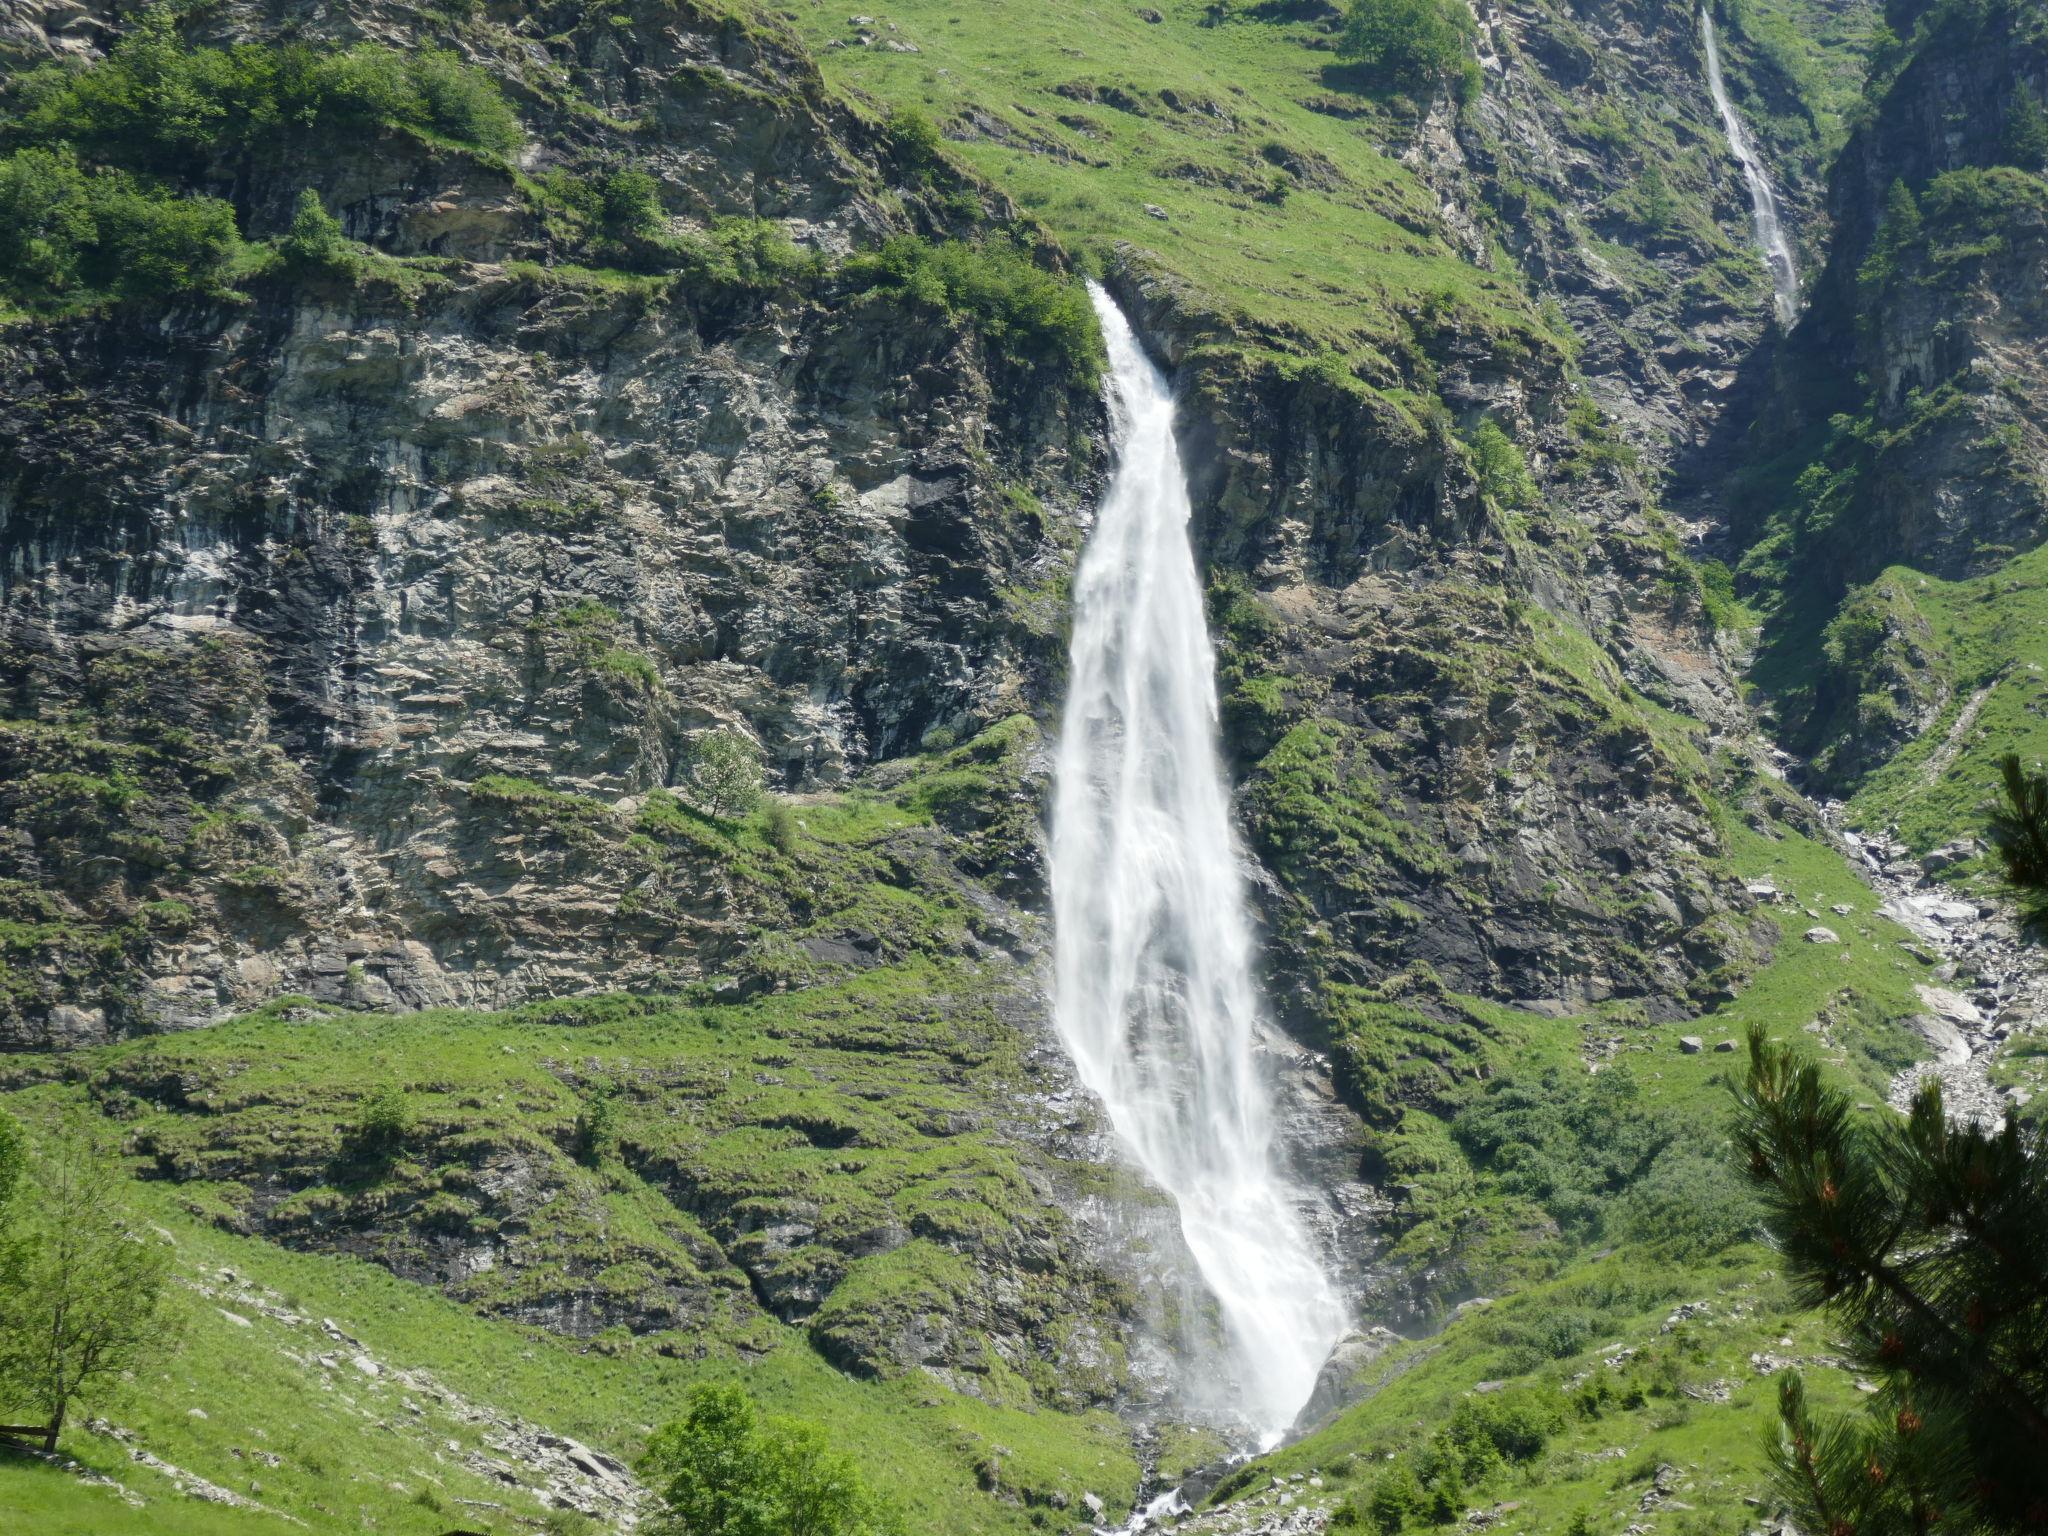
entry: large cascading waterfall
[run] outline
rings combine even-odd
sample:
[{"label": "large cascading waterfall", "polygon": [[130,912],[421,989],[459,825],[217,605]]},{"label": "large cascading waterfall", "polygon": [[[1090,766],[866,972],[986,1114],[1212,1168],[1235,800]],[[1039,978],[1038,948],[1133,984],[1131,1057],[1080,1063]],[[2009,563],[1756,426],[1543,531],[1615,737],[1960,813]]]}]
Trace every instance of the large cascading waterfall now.
[{"label": "large cascading waterfall", "polygon": [[1058,1026],[1083,1080],[1104,1101],[1117,1134],[1144,1171],[1176,1201],[1184,1239],[1221,1311],[1227,1357],[1199,1363],[1268,1444],[1292,1422],[1346,1320],[1343,1304],[1320,1264],[1274,1153],[1269,1091],[1253,1057],[1259,1007],[1246,896],[1217,747],[1214,661],[1188,535],[1190,503],[1173,430],[1173,396],[1111,298],[1090,286],[1108,347],[1118,464],[1076,578],[1070,686],[1059,749],[1052,832]]},{"label": "large cascading waterfall", "polygon": [[1796,260],[1769,176],[1727,91],[1720,58],[1716,28],[1710,4],[1701,5],[1700,16],[1709,87],[1731,149],[1742,169],[1752,207],[1756,242],[1772,279],[1775,310],[1780,325],[1789,327],[1796,318],[1799,288]]}]

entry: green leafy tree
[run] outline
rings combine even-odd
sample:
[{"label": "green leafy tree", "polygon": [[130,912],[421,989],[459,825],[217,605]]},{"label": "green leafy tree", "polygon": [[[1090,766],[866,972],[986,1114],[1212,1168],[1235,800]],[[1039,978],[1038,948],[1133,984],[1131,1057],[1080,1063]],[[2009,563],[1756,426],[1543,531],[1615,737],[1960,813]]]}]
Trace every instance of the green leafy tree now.
[{"label": "green leafy tree", "polygon": [[1999,761],[2003,799],[1989,812],[1988,834],[2008,883],[2037,916],[2048,906],[2048,771],[2027,771],[2017,753],[2006,753]]},{"label": "green leafy tree", "polygon": [[1375,1484],[1367,1503],[1367,1514],[1374,1526],[1386,1536],[1394,1536],[1424,1512],[1426,1497],[1411,1468],[1404,1462],[1383,1474]]},{"label": "green leafy tree", "polygon": [[8,284],[26,297],[48,299],[62,294],[76,283],[82,251],[93,244],[98,236],[84,177],[68,145],[51,149],[29,148],[0,160],[0,270],[9,274]]},{"label": "green leafy tree", "polygon": [[892,112],[885,122],[884,131],[892,158],[912,181],[921,184],[929,181],[945,164],[943,139],[938,129],[925,115],[913,108],[901,107]]},{"label": "green leafy tree", "polygon": [[56,307],[112,297],[139,299],[225,291],[227,275],[241,245],[231,206],[208,197],[182,197],[115,170],[88,171],[65,144],[49,148],[28,147],[0,159],[0,291],[29,307]]},{"label": "green leafy tree", "polygon": [[144,298],[165,293],[225,291],[227,271],[241,245],[231,206],[215,199],[168,197],[145,189],[125,178],[95,177],[91,183],[98,236],[98,256],[109,285],[127,297]]},{"label": "green leafy tree", "polygon": [[667,1507],[648,1527],[657,1536],[893,1536],[901,1527],[893,1511],[867,1489],[852,1459],[831,1449],[816,1426],[798,1420],[759,1417],[748,1395],[729,1383],[693,1388],[685,1416],[656,1433],[639,1464]]},{"label": "green leafy tree", "polygon": [[1463,0],[1352,0],[1339,41],[1339,55],[1355,63],[1375,86],[1412,93],[1433,89],[1447,79],[1464,74],[1469,43],[1476,29]]},{"label": "green leafy tree", "polygon": [[317,192],[307,187],[301,191],[292,223],[279,243],[279,250],[291,265],[307,269],[339,271],[352,269],[355,264],[354,254],[338,220],[326,210]]},{"label": "green leafy tree", "polygon": [[54,1450],[70,1409],[164,1343],[168,1260],[165,1244],[131,1219],[118,1198],[120,1172],[116,1160],[82,1121],[68,1123],[30,1168],[34,1180],[9,1222],[5,1264],[0,1266],[0,1399],[47,1427],[44,1448]]},{"label": "green leafy tree", "polygon": [[658,240],[664,234],[666,221],[659,198],[659,184],[649,172],[636,166],[622,166],[610,170],[599,179],[595,190],[599,226],[605,239],[617,243]]},{"label": "green leafy tree", "polygon": [[687,756],[687,776],[692,797],[711,815],[726,818],[741,816],[751,811],[761,798],[763,774],[760,750],[750,738],[740,731],[721,727],[693,743]]},{"label": "green leafy tree", "polygon": [[1790,1277],[1807,1302],[1823,1305],[1844,1328],[1852,1366],[1882,1378],[1883,1388],[1865,1416],[1825,1418],[1812,1411],[1796,1372],[1782,1379],[1775,1469],[1800,1529],[1829,1536],[1888,1536],[1931,1529],[1989,1533],[2039,1531],[2048,1521],[2048,1134],[2011,1122],[1999,1133],[1948,1123],[1938,1082],[1923,1084],[1906,1119],[1859,1117],[1851,1098],[1823,1082],[1820,1067],[1752,1029],[1749,1068],[1737,1091],[1736,1139]]}]

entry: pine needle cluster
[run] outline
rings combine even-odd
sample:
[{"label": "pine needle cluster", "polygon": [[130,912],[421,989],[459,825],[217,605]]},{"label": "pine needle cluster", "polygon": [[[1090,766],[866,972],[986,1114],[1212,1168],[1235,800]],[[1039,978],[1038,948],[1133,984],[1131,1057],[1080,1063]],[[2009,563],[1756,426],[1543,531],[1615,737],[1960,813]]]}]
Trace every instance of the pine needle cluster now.
[{"label": "pine needle cluster", "polygon": [[1737,1086],[1737,1146],[1766,1205],[1766,1220],[1804,1302],[1823,1306],[1844,1330],[1849,1365],[1882,1383],[1865,1415],[1826,1417],[1812,1409],[1797,1372],[1783,1378],[1774,1457],[1781,1486],[1801,1529],[1819,1536],[1893,1536],[1893,1532],[2048,1532],[2048,1156],[2048,1134],[2012,1122],[1998,1132],[1948,1122],[1938,1081],[1922,1085],[1906,1118],[1862,1115],[1844,1094],[1823,1081],[1819,1067],[1753,1029],[1747,1078]]}]

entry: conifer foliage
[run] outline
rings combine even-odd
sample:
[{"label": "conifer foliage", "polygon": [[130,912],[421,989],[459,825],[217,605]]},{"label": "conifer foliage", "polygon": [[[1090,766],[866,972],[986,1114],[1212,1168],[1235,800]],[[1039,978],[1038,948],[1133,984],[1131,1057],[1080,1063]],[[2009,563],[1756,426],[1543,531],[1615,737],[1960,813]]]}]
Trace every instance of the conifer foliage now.
[{"label": "conifer foliage", "polygon": [[2027,771],[2017,754],[2007,752],[2000,761],[2004,800],[1992,808],[1988,820],[1989,836],[2010,886],[2036,918],[2048,900],[2048,773]]},{"label": "conifer foliage", "polygon": [[1844,1326],[1849,1364],[1882,1382],[1866,1416],[1823,1416],[1808,1405],[1803,1380],[1789,1371],[1781,1383],[1781,1431],[1775,1452],[1781,1484],[1801,1529],[1817,1536],[1879,1536],[1922,1531],[2048,1532],[2048,1157],[2048,1135],[2010,1123],[2000,1133],[1948,1123],[1937,1081],[1923,1084],[1906,1118],[1860,1113],[1846,1095],[1823,1082],[1819,1067],[1752,1029],[1747,1079],[1737,1086],[1737,1145],[1760,1192],[1789,1278]]}]

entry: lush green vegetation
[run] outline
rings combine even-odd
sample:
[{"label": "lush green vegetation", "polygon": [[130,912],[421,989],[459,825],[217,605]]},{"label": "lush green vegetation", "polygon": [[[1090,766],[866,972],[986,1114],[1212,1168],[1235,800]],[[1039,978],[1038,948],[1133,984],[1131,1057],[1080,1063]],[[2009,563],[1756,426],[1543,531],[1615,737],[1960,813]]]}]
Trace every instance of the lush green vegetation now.
[{"label": "lush green vegetation", "polygon": [[1707,1261],[1659,1264],[1632,1250],[1580,1263],[1501,1300],[1476,1301],[1431,1339],[1398,1342],[1356,1378],[1363,1401],[1297,1444],[1253,1463],[1222,1485],[1220,1497],[1249,1497],[1272,1479],[1319,1478],[1322,1498],[1335,1500],[1332,1529],[1385,1535],[1464,1527],[1475,1510],[1506,1536],[1620,1529],[1659,1510],[1680,1529],[1706,1536],[1739,1536],[1753,1515],[1743,1503],[1768,1485],[1763,1431],[1771,1418],[1777,1360],[1800,1360],[1817,1398],[1834,1408],[1858,1399],[1849,1375],[1821,1364],[1832,1344],[1819,1320],[1801,1310],[1763,1249],[1741,1245]]},{"label": "lush green vegetation", "polygon": [[[1129,1501],[1138,1474],[1121,1427],[1071,1396],[1086,1385],[1039,1363],[1028,1381],[977,1337],[944,1258],[1017,1239],[1056,1243],[1063,1219],[1033,1188],[1029,1154],[982,1123],[1021,1069],[1022,1041],[1003,1027],[971,973],[912,966],[871,970],[859,981],[736,1006],[618,998],[546,1003],[510,1014],[348,1015],[291,1001],[221,1028],[92,1053],[93,1103],[128,1117],[162,1072],[190,1085],[191,1097],[124,1119],[130,1209],[174,1235],[178,1278],[215,1288],[207,1303],[183,1308],[187,1345],[144,1376],[148,1391],[109,1390],[92,1403],[169,1461],[236,1488],[324,1530],[354,1529],[360,1508],[386,1529],[440,1536],[448,1521],[414,1496],[509,1499],[509,1514],[466,1513],[498,1527],[533,1509],[531,1485],[508,1488],[466,1457],[494,1431],[394,1372],[421,1367],[445,1386],[630,1459],[650,1444],[646,1428],[684,1417],[693,1385],[738,1380],[764,1411],[832,1425],[832,1452],[850,1453],[916,1528],[998,1533],[1029,1528],[1023,1497]],[[953,1319],[982,1396],[968,1397],[891,1362],[885,1342],[903,1314]],[[339,1382],[371,1410],[417,1428],[395,1438],[361,1436],[354,1407],[320,1387],[321,1317],[332,1317],[383,1370],[373,1378],[339,1355]],[[86,1095],[84,1085],[41,1084],[37,1065],[18,1062],[10,1104],[40,1137]],[[429,1279],[442,1246],[454,1238],[497,1253],[496,1265],[446,1282],[455,1299],[351,1256]],[[758,1307],[750,1271],[767,1290],[818,1284],[831,1298],[813,1319],[784,1324]],[[584,1337],[531,1322],[559,1307],[631,1319]],[[0,1474],[0,1520],[56,1493]],[[926,1235],[890,1254],[859,1255],[878,1223]],[[122,1448],[83,1434],[74,1448],[91,1465],[120,1466]],[[855,819],[810,813],[811,835],[871,836]],[[780,1250],[756,1234],[788,1223],[816,1234]],[[492,1169],[516,1165],[533,1180],[495,1196]],[[267,1470],[245,1460],[253,1440],[285,1461]],[[827,1362],[832,1357],[875,1362],[857,1378]],[[239,1236],[262,1205],[266,1238]],[[442,1462],[433,1451],[452,1436],[465,1452]]]},{"label": "lush green vegetation", "polygon": [[121,171],[83,168],[68,145],[26,148],[0,158],[0,293],[14,303],[37,309],[60,308],[90,294],[138,300],[168,294],[219,295],[226,291],[242,246],[231,206],[213,198],[180,196]]},{"label": "lush green vegetation", "polygon": [[502,156],[516,147],[521,137],[517,119],[493,81],[445,50],[400,51],[373,44],[323,52],[304,45],[251,43],[224,49],[188,46],[180,39],[171,6],[147,7],[102,62],[88,67],[56,62],[26,73],[13,86],[16,105],[0,133],[10,144],[69,144],[92,161],[177,180],[198,181],[214,170],[223,154],[274,154],[319,137],[384,130],[406,131]]},{"label": "lush green vegetation", "polygon": [[[171,6],[146,8],[105,59],[95,64],[47,63],[14,79],[0,129],[0,300],[34,312],[64,311],[104,301],[225,296],[249,259],[231,206],[205,190],[232,182],[237,161],[272,161],[299,145],[345,139],[369,131],[397,131],[499,158],[519,143],[518,121],[492,81],[443,50],[400,51],[367,43],[336,53],[299,45],[245,44],[226,49],[190,47],[178,35]],[[299,270],[349,271],[356,259],[314,196],[279,245],[286,260]]]},{"label": "lush green vegetation", "polygon": [[1519,510],[1532,506],[1537,501],[1538,489],[1519,446],[1495,420],[1489,417],[1479,423],[1467,440],[1474,473],[1483,495],[1502,509]]},{"label": "lush green vegetation", "polygon": [[1102,343],[1093,311],[1079,283],[1045,270],[1016,248],[1004,244],[935,243],[909,235],[890,238],[878,250],[848,259],[844,276],[856,291],[876,292],[967,318],[995,358],[1017,368],[1045,369],[1085,390],[1097,387],[1103,365]]},{"label": "lush green vegetation", "polygon": [[1449,80],[1456,80],[1464,97],[1476,97],[1480,86],[1479,69],[1469,55],[1475,28],[1469,8],[1452,0],[1351,0],[1339,41],[1340,54],[1355,64],[1371,84],[1382,89],[1422,94]]},{"label": "lush green vegetation", "polygon": [[734,1385],[707,1385],[693,1389],[685,1416],[659,1431],[640,1460],[640,1470],[652,1480],[668,1509],[649,1529],[682,1536],[876,1536],[903,1529],[893,1510],[867,1488],[852,1457],[829,1448],[818,1426],[799,1420],[773,1417],[763,1423],[746,1393]]},{"label": "lush green vegetation", "polygon": [[1844,140],[1860,106],[1869,54],[1883,34],[1881,8],[1874,0],[1855,0],[1842,4],[1815,5],[1796,0],[1717,0],[1716,10],[1723,23],[1723,46],[1733,53],[1753,55],[1751,76],[1766,70],[1791,89],[1793,110],[1778,110],[1777,92],[1752,91],[1741,104],[1744,113],[1767,118],[1773,138],[1796,149],[1818,175]]},{"label": "lush green vegetation", "polygon": [[[1319,109],[1348,65],[1310,47],[1278,7],[1185,5],[1104,8],[1079,0],[999,0],[971,7],[914,0],[890,8],[888,20],[917,53],[847,46],[847,19],[829,8],[793,7],[788,14],[830,80],[873,93],[893,115],[912,110],[944,134],[944,152],[990,178],[1088,264],[1115,260],[1119,247],[1181,279],[1201,330],[1198,343],[1305,361],[1327,357],[1352,391],[1401,389],[1411,360],[1447,333],[1473,327],[1509,350],[1563,348],[1509,272],[1484,272],[1460,257],[1440,224],[1437,202],[1414,176],[1341,117]],[[915,141],[938,154],[938,141],[918,129]]]}]

